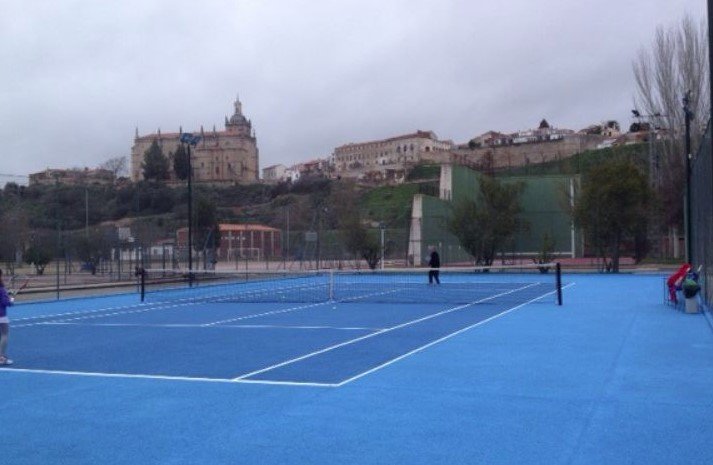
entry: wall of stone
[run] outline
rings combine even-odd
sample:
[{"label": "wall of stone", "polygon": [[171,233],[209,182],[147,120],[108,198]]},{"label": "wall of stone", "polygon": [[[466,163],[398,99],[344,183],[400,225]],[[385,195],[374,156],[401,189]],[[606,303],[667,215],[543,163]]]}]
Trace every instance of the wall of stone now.
[{"label": "wall of stone", "polygon": [[543,142],[493,147],[483,147],[472,149],[467,148],[452,150],[451,155],[451,162],[457,164],[471,166],[481,169],[504,169],[565,159],[583,151],[595,149],[599,144],[605,140],[604,136],[576,134],[560,140]]}]

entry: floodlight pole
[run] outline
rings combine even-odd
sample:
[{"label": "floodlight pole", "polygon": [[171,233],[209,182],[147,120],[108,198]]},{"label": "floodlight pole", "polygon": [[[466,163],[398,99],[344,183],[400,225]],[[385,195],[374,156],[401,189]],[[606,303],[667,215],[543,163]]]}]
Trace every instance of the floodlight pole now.
[{"label": "floodlight pole", "polygon": [[692,251],[692,228],[691,205],[691,161],[692,161],[690,128],[693,114],[689,107],[690,101],[690,91],[687,91],[683,99],[683,107],[685,119],[685,156],[686,186],[684,202],[685,202],[685,229],[686,263],[692,263],[693,258]]},{"label": "floodlight pole", "polygon": [[195,147],[200,139],[199,135],[194,137],[191,133],[182,133],[180,136],[180,142],[186,146],[187,152],[187,180],[188,202],[188,229],[187,234],[188,256],[188,270],[189,286],[192,286],[193,282],[193,277],[192,242],[192,225],[193,221],[192,206],[192,175],[191,152],[191,144]]}]

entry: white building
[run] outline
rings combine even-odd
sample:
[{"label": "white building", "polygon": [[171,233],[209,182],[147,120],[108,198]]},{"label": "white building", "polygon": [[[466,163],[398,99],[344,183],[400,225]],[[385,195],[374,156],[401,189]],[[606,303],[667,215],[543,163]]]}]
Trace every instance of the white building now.
[{"label": "white building", "polygon": [[287,167],[281,164],[276,164],[263,168],[262,173],[262,178],[264,182],[269,183],[277,183],[286,180]]},{"label": "white building", "polygon": [[419,131],[413,133],[380,140],[357,143],[351,143],[335,148],[332,158],[335,175],[362,179],[385,180],[393,180],[398,181],[403,179],[408,168],[422,161],[439,161],[445,153],[453,148],[453,142],[439,140],[433,131]]}]

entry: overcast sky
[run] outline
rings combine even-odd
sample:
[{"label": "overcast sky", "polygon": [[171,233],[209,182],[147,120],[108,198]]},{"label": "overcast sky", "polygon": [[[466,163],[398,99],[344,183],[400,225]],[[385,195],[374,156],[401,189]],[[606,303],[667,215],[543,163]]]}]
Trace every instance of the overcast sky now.
[{"label": "overcast sky", "polygon": [[515,0],[498,2],[479,0],[129,0],[0,0],[0,138],[3,142],[0,173],[25,175],[45,168],[94,167],[114,156],[129,156],[136,127],[141,134],[165,131],[223,128],[224,117],[232,115],[232,103],[238,94],[257,134],[261,168],[276,163],[286,164],[329,155],[337,145],[432,129],[441,138],[460,143],[490,129],[507,132],[534,127],[544,117],[555,127],[577,129],[611,118],[628,127],[634,92],[631,65],[639,47],[650,45],[656,26],[674,24],[687,12],[697,19],[706,18],[705,0]]}]

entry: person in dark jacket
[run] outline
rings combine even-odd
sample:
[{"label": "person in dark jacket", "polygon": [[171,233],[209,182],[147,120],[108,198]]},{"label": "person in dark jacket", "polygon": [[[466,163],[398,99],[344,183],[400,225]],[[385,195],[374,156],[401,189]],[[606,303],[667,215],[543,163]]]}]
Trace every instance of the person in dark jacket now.
[{"label": "person in dark jacket", "polygon": [[5,288],[2,278],[2,270],[0,270],[0,366],[5,366],[12,365],[13,361],[8,358],[6,354],[9,334],[9,320],[7,314],[7,307],[12,306],[14,302],[14,298],[9,295]]},{"label": "person in dark jacket", "polygon": [[430,254],[429,263],[430,268],[428,276],[429,276],[429,284],[433,284],[434,280],[438,284],[440,284],[439,273],[440,263],[440,259],[439,255],[434,246],[430,246],[429,249]]}]

